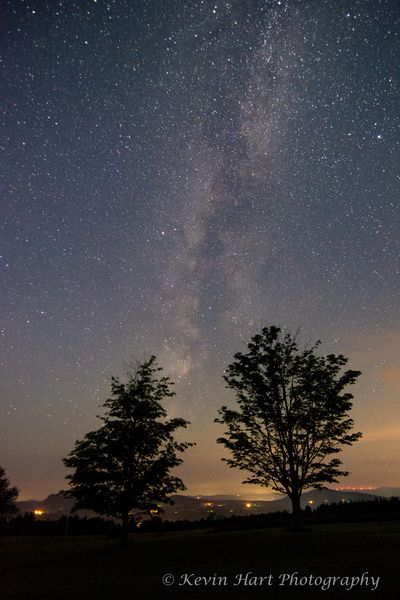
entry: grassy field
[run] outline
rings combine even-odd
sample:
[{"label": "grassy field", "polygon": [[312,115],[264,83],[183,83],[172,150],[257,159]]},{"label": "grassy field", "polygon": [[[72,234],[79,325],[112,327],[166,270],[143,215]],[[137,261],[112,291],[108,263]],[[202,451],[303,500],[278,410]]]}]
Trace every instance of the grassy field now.
[{"label": "grassy field", "polygon": [[[0,542],[0,600],[79,600],[84,599],[103,600],[162,600],[278,598],[286,599],[317,598],[378,598],[394,600],[399,597],[400,523],[389,523],[325,525],[313,527],[310,532],[296,534],[277,529],[217,533],[210,531],[199,531],[134,535],[128,547],[121,547],[118,541],[99,537],[71,538],[65,541],[61,538],[3,538]],[[371,590],[372,585],[356,585],[350,590],[338,583],[324,592],[319,585],[280,586],[279,574],[291,574],[297,571],[302,576],[322,576],[359,577],[366,572],[373,577],[381,577],[376,591]],[[261,585],[234,585],[236,575],[250,573],[254,576],[273,576],[269,586],[267,580]],[[192,585],[195,576],[208,577],[216,575],[227,578],[219,586],[216,578],[206,585],[204,580],[199,580],[201,585]],[[167,573],[175,576],[175,585],[163,586],[162,576]],[[194,574],[185,585],[179,585],[185,574]]]}]

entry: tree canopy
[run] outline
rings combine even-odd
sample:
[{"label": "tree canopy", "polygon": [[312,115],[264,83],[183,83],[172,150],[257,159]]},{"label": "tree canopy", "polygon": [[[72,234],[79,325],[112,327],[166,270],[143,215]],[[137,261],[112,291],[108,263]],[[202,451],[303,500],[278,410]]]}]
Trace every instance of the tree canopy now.
[{"label": "tree canopy", "polygon": [[18,511],[17,506],[15,502],[19,491],[17,487],[11,487],[9,479],[6,477],[6,473],[4,468],[0,466],[0,517],[6,517],[13,514]]},{"label": "tree canopy", "polygon": [[341,371],[348,361],[343,355],[318,356],[316,352],[319,342],[309,349],[299,351],[295,335],[283,334],[279,326],[264,327],[260,334],[254,336],[248,346],[248,352],[235,354],[233,363],[228,366],[224,378],[228,385],[236,394],[239,411],[223,406],[216,421],[226,426],[225,436],[217,440],[230,451],[231,457],[225,459],[230,467],[237,467],[250,473],[245,482],[271,487],[275,491],[287,494],[292,501],[293,513],[297,520],[300,512],[300,498],[303,491],[308,488],[321,489],[325,484],[336,482],[338,477],[348,475],[341,467],[342,462],[336,457],[344,445],[350,445],[360,438],[361,433],[352,432],[353,422],[348,413],[352,406],[353,395],[343,390],[349,385],[354,384],[361,372],[352,370]]},{"label": "tree canopy", "polygon": [[179,442],[174,439],[175,430],[187,427],[188,422],[181,418],[167,419],[167,411],[162,405],[162,401],[175,395],[171,388],[173,384],[169,377],[160,376],[161,367],[157,367],[155,356],[151,356],[149,360],[137,365],[135,373],[130,374],[126,383],[121,382],[119,378],[111,378],[111,397],[106,400],[102,427],[87,434],[83,440],[76,442],[75,447],[68,457],[64,459],[64,464],[75,471],[68,476],[71,488],[63,494],[75,499],[74,509],[90,509],[100,514],[121,518],[123,523],[123,535],[125,540],[129,521],[129,513],[133,510],[146,511],[157,502],[170,502],[169,495],[185,488],[182,480],[171,473],[172,469],[182,463],[182,459],[177,455],[193,444],[186,442]]}]

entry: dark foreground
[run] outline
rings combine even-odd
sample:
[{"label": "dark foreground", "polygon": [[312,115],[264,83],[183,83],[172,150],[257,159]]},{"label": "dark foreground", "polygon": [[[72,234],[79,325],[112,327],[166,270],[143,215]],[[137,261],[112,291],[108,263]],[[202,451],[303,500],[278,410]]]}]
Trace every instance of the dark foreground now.
[{"label": "dark foreground", "polygon": [[[72,538],[66,541],[61,538],[3,538],[0,542],[0,600],[124,600],[231,599],[274,598],[290,599],[305,598],[394,599],[399,597],[400,581],[399,557],[400,543],[400,522],[368,524],[315,525],[308,533],[297,534],[275,529],[217,533],[210,531],[194,531],[133,535],[129,547],[121,547],[117,541],[98,537]],[[321,576],[328,587],[328,577],[340,576],[335,585],[324,591],[317,576]],[[365,573],[370,585],[357,583],[350,591],[351,578],[361,577]],[[162,578],[165,574],[174,575],[175,583],[169,586],[163,585]],[[292,584],[279,585],[284,574],[296,574],[292,579]],[[375,580],[379,575],[380,581],[376,590],[372,592],[372,576]],[[306,577],[304,586],[300,585],[300,577]],[[206,578],[198,580],[196,586],[195,577]],[[165,582],[172,583],[169,575]],[[261,584],[260,576],[266,577]]]}]

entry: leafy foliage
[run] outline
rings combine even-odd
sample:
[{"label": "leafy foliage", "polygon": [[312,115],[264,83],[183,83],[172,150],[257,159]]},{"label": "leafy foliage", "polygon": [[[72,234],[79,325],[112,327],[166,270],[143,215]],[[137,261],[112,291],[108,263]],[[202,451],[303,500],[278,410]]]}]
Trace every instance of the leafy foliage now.
[{"label": "leafy foliage", "polygon": [[15,513],[18,511],[15,501],[18,495],[18,487],[11,487],[4,468],[0,466],[0,517],[6,517]]},{"label": "leafy foliage", "polygon": [[127,521],[129,513],[134,509],[142,511],[148,510],[157,502],[170,502],[168,496],[176,491],[185,489],[183,481],[169,472],[183,461],[177,455],[193,444],[175,441],[174,434],[176,430],[189,424],[183,419],[177,418],[168,420],[166,410],[161,404],[164,399],[173,396],[172,383],[167,376],[157,377],[162,368],[157,367],[153,355],[148,361],[138,365],[135,373],[124,383],[117,378],[111,378],[111,397],[104,404],[106,411],[101,428],[86,435],[83,440],[76,442],[74,450],[64,460],[64,464],[75,471],[67,477],[72,488],[63,494],[76,499],[74,509],[91,509],[100,514],[117,517]]},{"label": "leafy foliage", "polygon": [[347,414],[352,407],[352,395],[343,389],[355,382],[361,372],[349,370],[339,374],[348,361],[343,355],[316,356],[315,351],[320,342],[310,349],[299,352],[295,337],[289,334],[282,335],[280,327],[273,326],[263,328],[260,334],[254,336],[249,344],[247,354],[237,353],[234,361],[227,369],[225,379],[229,387],[235,392],[240,410],[231,410],[225,406],[220,409],[217,421],[227,426],[225,436],[217,440],[230,451],[232,457],[227,459],[229,466],[245,470],[251,474],[244,482],[268,486],[279,492],[287,494],[292,500],[294,512],[300,510],[300,497],[303,490],[309,488],[321,489],[325,484],[337,481],[337,477],[347,475],[340,467],[342,463],[336,456],[342,445],[352,445],[362,434],[351,432],[353,421]]}]

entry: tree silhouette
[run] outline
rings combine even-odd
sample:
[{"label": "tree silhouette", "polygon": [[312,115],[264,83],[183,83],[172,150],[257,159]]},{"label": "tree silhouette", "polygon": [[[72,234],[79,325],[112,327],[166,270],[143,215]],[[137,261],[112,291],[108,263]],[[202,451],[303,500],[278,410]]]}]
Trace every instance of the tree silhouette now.
[{"label": "tree silhouette", "polygon": [[17,487],[11,487],[4,468],[0,466],[0,517],[3,518],[13,514],[18,511],[15,501],[18,495],[18,491],[19,491]]},{"label": "tree silhouette", "polygon": [[155,356],[138,365],[134,374],[130,374],[127,382],[123,383],[117,378],[111,378],[111,397],[103,404],[106,410],[102,427],[87,434],[83,440],[76,442],[75,447],[68,457],[64,459],[64,464],[75,471],[66,477],[70,482],[71,489],[62,493],[75,499],[74,509],[90,509],[100,514],[122,519],[122,539],[126,542],[129,524],[129,514],[132,510],[147,511],[157,502],[171,503],[168,495],[185,488],[181,479],[172,475],[170,471],[183,462],[177,455],[193,444],[175,441],[174,434],[177,429],[187,426],[188,422],[181,418],[167,419],[167,413],[160,403],[165,399],[174,395],[169,377],[157,375],[163,370],[156,366]]},{"label": "tree silhouette", "polygon": [[339,476],[349,475],[340,469],[341,461],[333,456],[340,452],[342,445],[350,445],[361,437],[361,433],[350,433],[354,423],[347,413],[352,407],[352,394],[342,392],[346,386],[354,383],[359,375],[359,371],[348,370],[339,374],[348,360],[342,355],[316,356],[315,351],[320,342],[316,343],[311,349],[299,351],[295,337],[289,334],[283,335],[279,326],[264,327],[259,335],[254,336],[249,344],[247,354],[236,353],[234,362],[228,366],[224,379],[236,395],[240,410],[232,410],[224,406],[219,410],[220,417],[215,420],[227,426],[225,436],[218,439],[230,452],[233,457],[225,459],[229,465],[247,471],[251,474],[245,482],[271,487],[275,491],[287,494],[291,500],[295,527],[299,527],[301,516],[300,501],[303,490],[310,488],[320,489],[327,483],[336,482]]}]

